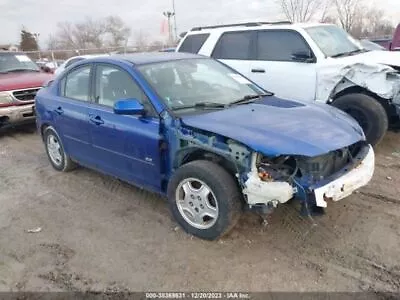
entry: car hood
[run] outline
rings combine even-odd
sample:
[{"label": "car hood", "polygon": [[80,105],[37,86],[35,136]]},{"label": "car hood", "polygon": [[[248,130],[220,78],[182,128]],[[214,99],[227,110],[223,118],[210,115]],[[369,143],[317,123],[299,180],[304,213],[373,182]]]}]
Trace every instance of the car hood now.
[{"label": "car hood", "polygon": [[246,145],[252,149],[265,155],[275,156],[284,154],[293,155],[316,156],[351,145],[365,138],[361,128],[354,119],[341,111],[325,104],[309,104],[279,99],[272,96],[253,103],[234,106],[226,109],[199,114],[182,116],[181,120],[184,125],[204,130],[233,139]]},{"label": "car hood", "polygon": [[334,60],[343,62],[348,63],[360,63],[371,64],[375,63],[388,65],[393,66],[400,66],[400,52],[394,51],[385,51],[375,50],[359,54],[340,58],[334,58]]},{"label": "car hood", "polygon": [[32,72],[26,71],[28,72],[17,72],[4,74],[0,74],[0,91],[16,90],[29,88],[40,87],[46,82],[52,78],[52,74],[40,72]]}]

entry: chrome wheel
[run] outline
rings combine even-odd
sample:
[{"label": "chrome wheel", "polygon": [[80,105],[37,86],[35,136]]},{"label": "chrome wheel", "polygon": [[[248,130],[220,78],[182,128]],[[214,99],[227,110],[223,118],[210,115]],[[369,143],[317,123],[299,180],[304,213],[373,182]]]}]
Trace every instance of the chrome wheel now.
[{"label": "chrome wheel", "polygon": [[215,196],[209,186],[199,179],[191,178],[187,178],[180,182],[176,190],[176,194],[175,196],[177,207],[184,220],[192,226],[198,229],[208,229],[214,225],[218,218],[218,204]]},{"label": "chrome wheel", "polygon": [[49,135],[48,135],[46,143],[47,143],[47,150],[50,158],[53,163],[58,166],[61,166],[62,162],[62,151],[61,146],[58,139],[55,135],[51,134]]}]

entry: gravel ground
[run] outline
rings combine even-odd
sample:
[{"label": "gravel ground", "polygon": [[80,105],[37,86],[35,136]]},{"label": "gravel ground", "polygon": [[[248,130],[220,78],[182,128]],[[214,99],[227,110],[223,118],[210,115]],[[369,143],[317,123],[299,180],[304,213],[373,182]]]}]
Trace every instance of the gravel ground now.
[{"label": "gravel ground", "polygon": [[[80,168],[69,173],[57,173],[50,165],[39,137],[31,127],[0,132],[0,291],[80,291],[84,290],[137,291],[239,290],[250,291],[400,291],[400,133],[390,133],[376,150],[377,158],[376,173],[371,184],[348,198],[328,206],[325,216],[313,219],[298,216],[296,203],[282,205],[271,217],[265,227],[254,214],[246,213],[231,234],[218,242],[207,242],[192,237],[183,232],[172,219],[164,199],[88,169]],[[39,227],[42,231],[33,233],[27,231]]]}]

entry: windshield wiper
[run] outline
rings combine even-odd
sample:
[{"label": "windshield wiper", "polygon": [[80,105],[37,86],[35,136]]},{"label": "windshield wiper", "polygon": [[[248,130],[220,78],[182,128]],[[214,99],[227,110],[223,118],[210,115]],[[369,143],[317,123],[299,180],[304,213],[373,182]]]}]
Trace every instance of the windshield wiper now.
[{"label": "windshield wiper", "polygon": [[40,72],[39,70],[33,69],[29,69],[19,68],[17,69],[12,69],[4,71],[1,71],[1,73],[5,73],[18,72],[27,71],[36,72]]},{"label": "windshield wiper", "polygon": [[264,93],[266,94],[248,95],[247,95],[239,99],[229,103],[228,105],[232,105],[243,104],[251,103],[257,100],[257,99],[261,99],[263,97],[267,96],[271,96],[274,94],[270,93]]},{"label": "windshield wiper", "polygon": [[209,109],[224,109],[228,105],[215,102],[199,102],[191,105],[175,106],[171,107],[172,110],[178,110],[194,108]]},{"label": "windshield wiper", "polygon": [[331,56],[331,58],[334,58],[346,56],[350,56],[358,53],[367,52],[367,50],[365,49],[356,49],[356,50],[344,52],[336,54]]}]

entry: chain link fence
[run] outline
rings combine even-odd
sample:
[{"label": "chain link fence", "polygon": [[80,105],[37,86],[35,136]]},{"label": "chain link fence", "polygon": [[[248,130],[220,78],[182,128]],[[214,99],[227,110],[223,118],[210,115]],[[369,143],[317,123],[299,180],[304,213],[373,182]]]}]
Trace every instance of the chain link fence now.
[{"label": "chain link fence", "polygon": [[140,52],[144,52],[159,51],[165,47],[159,46],[150,46],[142,47],[130,46],[128,47],[107,47],[97,48],[75,49],[57,49],[51,50],[29,51],[24,51],[31,59],[37,62],[53,62],[58,66],[62,60],[63,61],[74,56],[86,55],[101,54],[120,54]]}]

